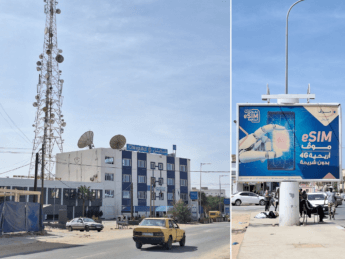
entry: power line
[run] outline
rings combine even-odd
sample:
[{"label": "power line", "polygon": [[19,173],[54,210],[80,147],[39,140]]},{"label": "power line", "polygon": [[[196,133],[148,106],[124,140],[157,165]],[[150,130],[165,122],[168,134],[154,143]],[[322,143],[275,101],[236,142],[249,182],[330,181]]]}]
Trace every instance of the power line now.
[{"label": "power line", "polygon": [[4,147],[0,147],[0,149],[32,149],[30,148],[16,148]]},{"label": "power line", "polygon": [[24,167],[30,165],[30,163],[27,164],[20,167],[18,167],[14,169],[1,173],[0,174],[4,174],[9,172],[14,171],[16,170]]},{"label": "power line", "polygon": [[13,124],[25,137],[28,142],[31,143],[30,139],[26,136],[14,122],[8,114],[3,107],[1,103],[0,104],[0,105],[2,109]]}]

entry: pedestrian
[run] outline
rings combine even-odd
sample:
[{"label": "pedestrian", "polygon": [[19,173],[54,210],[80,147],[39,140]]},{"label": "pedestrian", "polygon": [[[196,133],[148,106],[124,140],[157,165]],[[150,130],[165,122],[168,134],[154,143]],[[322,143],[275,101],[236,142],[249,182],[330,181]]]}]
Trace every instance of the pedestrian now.
[{"label": "pedestrian", "polygon": [[270,205],[270,198],[269,191],[269,187],[267,187],[267,188],[264,195],[265,199],[265,211],[269,211]]},{"label": "pedestrian", "polygon": [[302,217],[302,207],[301,203],[302,199],[302,189],[299,189],[299,207],[300,217]]},{"label": "pedestrian", "polygon": [[280,190],[278,187],[275,194],[276,201],[275,202],[275,211],[277,211],[277,208],[279,205]]},{"label": "pedestrian", "polygon": [[328,202],[328,208],[329,218],[331,221],[332,217],[334,221],[335,220],[334,215],[335,215],[336,207],[336,199],[334,191],[333,193],[333,188],[334,187],[330,186],[328,192],[326,192],[327,196],[325,197],[324,202],[327,198]]}]

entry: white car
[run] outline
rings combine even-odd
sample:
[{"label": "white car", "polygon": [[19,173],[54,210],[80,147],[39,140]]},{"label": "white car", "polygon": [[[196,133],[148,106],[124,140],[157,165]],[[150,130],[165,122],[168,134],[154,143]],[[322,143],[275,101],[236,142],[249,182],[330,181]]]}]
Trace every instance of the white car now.
[{"label": "white car", "polygon": [[242,204],[248,204],[265,205],[265,199],[264,197],[254,193],[246,191],[242,192],[238,192],[231,196],[231,203],[238,206]]},{"label": "white car", "polygon": [[327,197],[327,195],[326,194],[322,192],[317,192],[319,193],[309,193],[307,194],[308,198],[308,200],[314,207],[318,207],[316,206],[321,205],[324,211],[328,211],[328,202],[327,198],[325,201],[325,197]]}]

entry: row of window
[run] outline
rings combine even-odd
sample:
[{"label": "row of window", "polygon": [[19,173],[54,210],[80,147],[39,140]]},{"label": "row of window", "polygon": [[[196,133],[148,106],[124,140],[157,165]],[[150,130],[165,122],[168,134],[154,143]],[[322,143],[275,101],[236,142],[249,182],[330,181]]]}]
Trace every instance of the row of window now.
[{"label": "row of window", "polygon": [[[138,199],[146,199],[147,197],[147,192],[143,191],[138,191],[137,196]],[[126,199],[130,199],[130,191],[123,191],[123,195],[122,198]],[[180,196],[181,199],[184,200],[188,200],[188,196],[187,193],[181,193]],[[168,193],[168,200],[174,200],[173,193]],[[159,200],[164,200],[164,193],[160,192],[162,193],[159,193]],[[154,195],[155,196],[156,194],[157,193],[153,193]],[[153,197],[154,200],[156,198],[154,197]]]},{"label": "row of window", "polygon": [[[122,177],[122,182],[131,182],[131,178],[132,178],[130,174],[123,174]],[[106,173],[105,176],[105,180],[108,181],[114,181],[114,174],[110,173]],[[138,183],[147,183],[146,176],[138,175]],[[175,185],[175,179],[173,178],[168,178],[167,181],[167,185]],[[185,179],[181,179],[181,186],[188,186],[188,181]],[[164,183],[162,180],[162,184]]]},{"label": "row of window", "polygon": [[[131,159],[125,158],[123,158],[122,161],[122,166],[131,166]],[[145,160],[138,160],[138,168],[145,168],[147,167],[146,162]],[[106,156],[105,159],[105,163],[108,164],[114,164],[114,157],[110,157]],[[175,171],[175,168],[174,164],[168,163],[167,166],[167,170]],[[180,165],[180,171],[186,172],[186,165]],[[157,168],[156,167],[155,162],[151,162],[150,168],[153,169]],[[163,170],[163,165],[162,163],[158,163],[158,170]]]}]

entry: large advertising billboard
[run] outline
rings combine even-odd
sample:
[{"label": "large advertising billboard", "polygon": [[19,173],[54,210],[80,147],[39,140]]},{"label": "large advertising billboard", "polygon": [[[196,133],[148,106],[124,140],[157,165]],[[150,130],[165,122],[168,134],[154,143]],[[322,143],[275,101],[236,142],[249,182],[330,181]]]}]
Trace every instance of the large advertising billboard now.
[{"label": "large advertising billboard", "polygon": [[285,180],[310,181],[338,181],[342,175],[341,168],[341,109],[340,104],[297,104],[285,106],[274,104],[238,104],[238,117],[237,122],[238,144],[237,157],[238,161],[237,174],[237,181],[248,182],[258,181],[277,182]]}]

